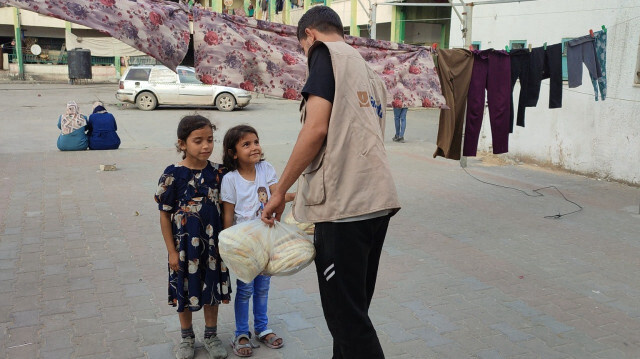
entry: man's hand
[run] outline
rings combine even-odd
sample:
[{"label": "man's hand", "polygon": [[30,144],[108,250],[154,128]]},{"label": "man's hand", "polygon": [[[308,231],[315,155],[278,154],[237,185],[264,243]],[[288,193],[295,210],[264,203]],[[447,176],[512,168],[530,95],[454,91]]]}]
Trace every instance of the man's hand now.
[{"label": "man's hand", "polygon": [[261,218],[263,222],[270,226],[274,224],[275,220],[280,221],[282,213],[284,212],[285,204],[285,195],[283,192],[282,194],[277,191],[272,193],[271,197],[265,206]]}]

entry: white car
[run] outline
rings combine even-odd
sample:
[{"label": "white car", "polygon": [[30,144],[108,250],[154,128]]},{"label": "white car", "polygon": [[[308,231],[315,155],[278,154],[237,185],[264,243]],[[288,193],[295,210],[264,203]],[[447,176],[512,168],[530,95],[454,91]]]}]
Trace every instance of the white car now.
[{"label": "white car", "polygon": [[116,98],[122,102],[135,103],[138,108],[146,111],[155,109],[158,105],[183,105],[200,106],[205,105],[214,106],[223,111],[232,111],[236,108],[242,108],[248,105],[251,99],[251,93],[242,89],[222,86],[203,84],[197,77],[193,67],[177,66],[177,73],[162,65],[140,65],[129,67],[120,80]]}]

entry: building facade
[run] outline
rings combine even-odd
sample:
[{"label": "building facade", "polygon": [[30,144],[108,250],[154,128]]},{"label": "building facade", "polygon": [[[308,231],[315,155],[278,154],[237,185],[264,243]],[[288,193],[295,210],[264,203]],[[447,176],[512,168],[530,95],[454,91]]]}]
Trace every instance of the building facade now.
[{"label": "building facade", "polygon": [[[586,68],[583,72],[582,86],[570,89],[566,81],[563,86],[562,109],[548,109],[549,89],[549,80],[543,80],[538,106],[526,110],[526,128],[516,126],[509,140],[509,157],[530,160],[601,178],[611,179],[637,185],[640,183],[640,3],[636,0],[613,0],[605,2],[597,0],[538,0],[529,2],[475,6],[473,10],[471,36],[474,44],[481,49],[503,49],[507,46],[528,48],[529,43],[534,47],[563,42],[573,38],[589,34],[589,30],[598,31],[604,25],[607,30],[606,65],[607,99],[595,101],[594,90]],[[491,151],[491,140],[488,109],[485,113],[479,149]],[[451,26],[451,46],[461,48],[464,43],[460,30],[461,24],[455,16]],[[513,95],[517,105],[520,84],[516,84]],[[566,51],[562,59],[566,67]]]}]

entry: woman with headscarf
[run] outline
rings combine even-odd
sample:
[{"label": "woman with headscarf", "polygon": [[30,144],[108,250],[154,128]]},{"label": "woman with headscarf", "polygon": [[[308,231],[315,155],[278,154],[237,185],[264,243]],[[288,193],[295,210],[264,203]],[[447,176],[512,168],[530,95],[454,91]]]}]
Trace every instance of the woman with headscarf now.
[{"label": "woman with headscarf", "polygon": [[121,141],[116,132],[117,130],[117,126],[116,121],[113,115],[107,111],[102,102],[95,102],[93,112],[90,116],[87,127],[88,131],[89,148],[92,150],[103,150],[118,149]]},{"label": "woman with headscarf", "polygon": [[61,115],[59,118],[57,126],[61,131],[57,141],[57,146],[60,151],[71,151],[86,150],[88,146],[87,136],[85,132],[87,124],[87,119],[85,115],[80,114],[78,105],[73,101],[69,101],[67,105],[66,113]]}]

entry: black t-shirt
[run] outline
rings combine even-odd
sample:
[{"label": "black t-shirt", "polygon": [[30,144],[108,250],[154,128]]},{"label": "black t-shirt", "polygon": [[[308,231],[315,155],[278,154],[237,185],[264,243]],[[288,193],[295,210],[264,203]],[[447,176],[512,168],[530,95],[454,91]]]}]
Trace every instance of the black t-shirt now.
[{"label": "black t-shirt", "polygon": [[331,59],[329,49],[323,45],[315,48],[312,52],[309,61],[310,67],[309,76],[301,92],[305,99],[308,99],[309,95],[313,95],[321,97],[332,103],[333,103],[335,92],[335,80],[333,72]]}]

